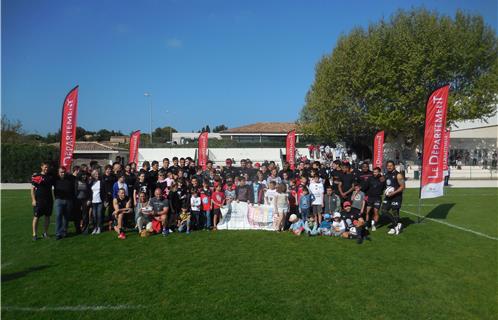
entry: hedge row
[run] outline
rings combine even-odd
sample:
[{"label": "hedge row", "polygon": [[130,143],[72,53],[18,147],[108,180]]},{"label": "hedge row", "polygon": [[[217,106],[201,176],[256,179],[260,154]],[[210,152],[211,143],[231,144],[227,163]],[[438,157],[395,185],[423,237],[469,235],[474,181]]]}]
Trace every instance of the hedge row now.
[{"label": "hedge row", "polygon": [[19,183],[30,182],[31,175],[35,172],[39,172],[41,162],[45,161],[53,163],[53,166],[56,166],[59,158],[59,151],[57,147],[42,145],[24,144],[2,143],[1,146],[1,153],[2,157],[1,162],[1,183]]}]

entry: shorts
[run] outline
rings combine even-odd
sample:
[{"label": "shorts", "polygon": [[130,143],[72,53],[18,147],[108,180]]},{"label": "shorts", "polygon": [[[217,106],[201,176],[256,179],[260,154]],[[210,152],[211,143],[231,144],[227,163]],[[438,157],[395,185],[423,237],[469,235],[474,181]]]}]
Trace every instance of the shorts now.
[{"label": "shorts", "polygon": [[217,208],[213,209],[213,216],[221,216],[221,212],[220,208]]},{"label": "shorts", "polygon": [[38,204],[37,202],[37,205],[33,207],[33,213],[34,217],[38,217],[45,216],[50,217],[52,214],[52,209],[53,205],[52,203],[42,204]]},{"label": "shorts", "polygon": [[312,213],[313,215],[317,215],[322,213],[322,206],[320,205],[312,205]]},{"label": "shorts", "polygon": [[331,231],[331,235],[337,237],[341,237],[344,232],[345,231]]},{"label": "shorts", "polygon": [[378,209],[380,209],[382,201],[381,202],[381,198],[371,197],[370,197],[367,202],[367,207],[371,207]]},{"label": "shorts", "polygon": [[382,205],[382,209],[383,211],[396,210],[400,210],[402,202],[402,197],[395,197],[391,199],[386,197],[383,202]]},{"label": "shorts", "polygon": [[277,213],[279,214],[283,214],[285,216],[288,212],[288,208],[277,208]]}]

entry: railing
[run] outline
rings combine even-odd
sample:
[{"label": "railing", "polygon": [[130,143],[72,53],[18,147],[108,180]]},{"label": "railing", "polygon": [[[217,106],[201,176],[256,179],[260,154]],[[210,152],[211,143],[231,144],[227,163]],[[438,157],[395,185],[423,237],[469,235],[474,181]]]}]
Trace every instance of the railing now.
[{"label": "railing", "polygon": [[[496,167],[486,166],[481,165],[471,166],[466,166],[462,165],[460,166],[450,166],[450,179],[455,180],[498,180],[498,171]],[[415,171],[421,172],[418,165],[413,165],[408,168],[406,175],[407,179],[414,179],[416,175]]]}]

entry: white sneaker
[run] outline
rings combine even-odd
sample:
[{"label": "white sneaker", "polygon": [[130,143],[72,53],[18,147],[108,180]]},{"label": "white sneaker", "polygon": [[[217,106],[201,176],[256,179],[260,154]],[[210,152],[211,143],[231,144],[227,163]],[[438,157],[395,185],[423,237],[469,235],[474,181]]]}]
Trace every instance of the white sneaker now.
[{"label": "white sneaker", "polygon": [[97,234],[97,235],[101,233],[101,229],[99,228],[97,228],[95,234]]},{"label": "white sneaker", "polygon": [[371,229],[371,231],[376,231],[376,229],[375,224],[372,224]]},{"label": "white sneaker", "polygon": [[94,228],[92,234],[93,235],[95,235],[97,231],[97,228]]},{"label": "white sneaker", "polygon": [[389,235],[393,235],[396,234],[396,230],[393,228],[391,228],[388,232]]},{"label": "white sneaker", "polygon": [[395,228],[396,235],[398,235],[400,232],[402,227],[401,223],[398,223],[398,224]]}]

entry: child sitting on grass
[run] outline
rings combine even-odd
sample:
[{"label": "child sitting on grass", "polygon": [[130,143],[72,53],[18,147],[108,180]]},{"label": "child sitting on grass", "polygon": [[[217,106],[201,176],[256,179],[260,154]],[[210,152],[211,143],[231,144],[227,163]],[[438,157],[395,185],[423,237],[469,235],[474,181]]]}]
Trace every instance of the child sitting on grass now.
[{"label": "child sitting on grass", "polygon": [[289,229],[292,233],[299,236],[304,230],[304,224],[303,220],[298,218],[296,214],[292,214],[289,219],[289,222],[291,222]]},{"label": "child sitting on grass", "polygon": [[182,206],[178,221],[178,232],[186,232],[186,234],[190,234],[190,223],[191,215],[186,205]]},{"label": "child sitting on grass", "polygon": [[348,238],[349,234],[346,230],[346,224],[344,220],[343,221],[341,215],[338,211],[333,214],[333,219],[331,231],[332,235],[337,237]]},{"label": "child sitting on grass", "polygon": [[319,234],[318,225],[313,215],[309,215],[307,218],[306,222],[304,223],[304,227],[305,231],[308,235],[309,236],[314,236]]},{"label": "child sitting on grass", "polygon": [[331,234],[331,229],[332,225],[331,220],[331,216],[330,214],[326,214],[324,215],[324,219],[320,224],[319,231],[320,235],[325,236],[330,236]]}]

